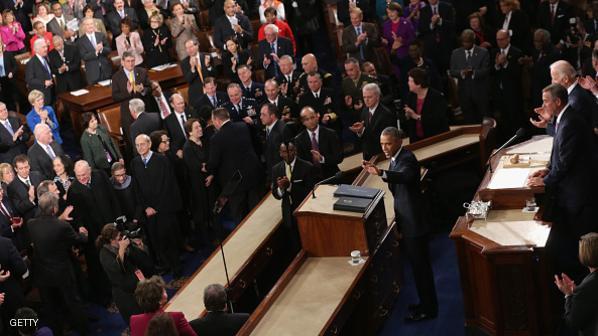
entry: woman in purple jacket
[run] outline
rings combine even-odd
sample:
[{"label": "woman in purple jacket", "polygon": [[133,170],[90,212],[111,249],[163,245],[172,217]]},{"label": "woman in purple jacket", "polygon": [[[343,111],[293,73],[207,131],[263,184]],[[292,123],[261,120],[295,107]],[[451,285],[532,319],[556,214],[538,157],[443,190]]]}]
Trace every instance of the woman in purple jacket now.
[{"label": "woman in purple jacket", "polygon": [[[402,83],[406,83],[406,81],[400,80],[406,76],[406,62],[408,59],[408,49],[415,39],[416,35],[415,30],[409,19],[402,17],[403,11],[399,3],[389,3],[387,10],[388,19],[383,23],[383,30],[382,43],[387,46],[393,65],[393,71],[397,79]],[[401,88],[401,92],[407,93],[406,88]]]}]

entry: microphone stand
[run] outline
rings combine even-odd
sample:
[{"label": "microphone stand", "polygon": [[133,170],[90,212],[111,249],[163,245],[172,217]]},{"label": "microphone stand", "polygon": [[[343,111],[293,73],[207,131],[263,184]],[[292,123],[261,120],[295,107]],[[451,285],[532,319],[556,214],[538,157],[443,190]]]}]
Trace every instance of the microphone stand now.
[{"label": "microphone stand", "polygon": [[490,155],[486,163],[489,168],[490,173],[492,174],[493,172],[492,164],[491,163],[491,159],[499,152],[508,146],[516,140],[522,136],[518,132],[508,140],[506,142]]},{"label": "microphone stand", "polygon": [[[229,275],[225,255],[223,245],[223,238],[222,238],[224,231],[223,224],[221,221],[219,226],[220,232],[220,236],[218,240],[218,243],[222,258],[225,274],[227,285],[226,290],[227,294],[226,299],[228,303],[229,307],[231,313],[234,313],[234,309],[232,301],[228,294],[231,288]],[[228,197],[221,197],[217,199],[213,209],[213,212],[215,216],[214,220],[220,220],[219,216],[222,210],[228,201]]]},{"label": "microphone stand", "polygon": [[330,181],[341,177],[342,176],[342,172],[339,172],[334,175],[318,182],[316,183],[312,189],[312,199],[315,199],[316,197],[315,191],[316,187],[322,184],[326,183]]}]

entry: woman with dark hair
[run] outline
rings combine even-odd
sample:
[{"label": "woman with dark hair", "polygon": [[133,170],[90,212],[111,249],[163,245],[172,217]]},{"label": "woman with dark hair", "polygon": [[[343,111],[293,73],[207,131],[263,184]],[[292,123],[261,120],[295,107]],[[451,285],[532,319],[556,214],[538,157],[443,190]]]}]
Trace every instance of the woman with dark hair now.
[{"label": "woman with dark hair", "polygon": [[446,114],[448,106],[441,92],[428,87],[427,75],[424,69],[417,68],[409,70],[408,77],[408,85],[410,93],[407,99],[404,109],[407,120],[406,125],[407,132],[411,143],[449,130],[448,120]]},{"label": "woman with dark hair", "polygon": [[192,211],[192,217],[195,228],[199,233],[201,242],[206,245],[210,241],[208,226],[210,219],[210,206],[213,202],[212,187],[206,182],[209,175],[207,169],[208,156],[209,152],[208,142],[203,135],[203,128],[199,119],[191,118],[184,124],[187,135],[187,140],[183,147],[183,158],[189,178],[190,183]]},{"label": "woman with dark hair", "polygon": [[[82,23],[84,19],[89,18],[93,18],[94,20],[95,27],[96,32],[98,32],[104,34],[104,36],[107,36],[107,33],[103,20],[94,17],[94,10],[90,5],[86,5],[83,9],[83,11],[84,17],[80,20],[81,22]],[[80,24],[79,31],[79,36],[85,36],[84,25]]]},{"label": "woman with dark hair", "polygon": [[252,60],[250,56],[248,51],[242,49],[238,42],[232,37],[225,41],[226,49],[222,53],[222,59],[224,71],[225,75],[233,81],[237,78],[237,67],[241,65],[247,65],[251,64]]},{"label": "woman with dark hair", "polygon": [[58,155],[53,161],[53,169],[56,175],[53,180],[58,188],[61,201],[65,201],[67,192],[74,180],[73,161],[66,155]]},{"label": "woman with dark hair", "polygon": [[582,265],[588,268],[589,273],[578,286],[567,274],[555,275],[555,283],[558,288],[565,296],[565,311],[564,318],[567,324],[572,328],[578,331],[579,335],[584,336],[595,336],[598,331],[598,233],[593,232],[584,235],[580,238],[579,245],[579,260]]},{"label": "woman with dark hair", "polygon": [[170,146],[170,138],[168,137],[168,133],[164,130],[153,131],[150,135],[151,143],[151,150],[158,153],[165,155],[169,152]]},{"label": "woman with dark hair", "polygon": [[143,45],[141,41],[141,37],[137,31],[132,31],[131,28],[132,24],[130,19],[126,17],[122,19],[120,24],[121,30],[121,34],[115,38],[115,40],[118,54],[122,59],[124,51],[128,51],[134,54],[135,60],[135,66],[141,66],[143,62],[143,58],[142,55],[144,51]]},{"label": "woman with dark hair", "polygon": [[412,24],[407,18],[402,17],[403,10],[400,4],[396,3],[390,3],[387,8],[388,20],[384,21],[382,32],[382,43],[387,46],[391,59],[393,62],[393,71],[397,79],[401,79],[401,71],[405,72],[409,46],[415,41],[416,34]]},{"label": "woman with dark hair", "polygon": [[179,61],[185,59],[188,55],[186,51],[185,44],[189,39],[195,38],[196,33],[198,33],[199,29],[194,16],[191,14],[185,14],[185,9],[182,3],[178,2],[171,5],[171,10],[174,15],[170,22],[170,30],[171,34],[175,40],[175,47],[177,56]]},{"label": "woman with dark hair", "polygon": [[[124,321],[128,325],[132,315],[140,314],[142,312],[135,298],[135,290],[139,279],[143,277],[143,272],[135,265],[134,258],[131,254],[144,253],[137,248],[130,248],[131,241],[127,237],[123,237],[121,233],[114,224],[106,224],[102,229],[101,234],[97,237],[96,246],[99,251],[99,256],[100,262],[112,286],[112,295],[115,303]],[[136,244],[144,245],[140,240]]]},{"label": "woman with dark hair", "polygon": [[95,169],[103,169],[109,176],[111,166],[115,161],[124,162],[121,154],[118,148],[104,127],[99,124],[95,115],[91,112],[85,112],[82,116],[84,130],[80,140],[84,160],[88,162],[91,167]]},{"label": "woman with dark hair", "polygon": [[143,46],[145,53],[145,66],[149,68],[168,63],[173,61],[170,55],[170,51],[172,47],[172,38],[169,29],[163,25],[164,19],[162,14],[156,13],[149,18],[149,28],[143,31],[142,40]]},{"label": "woman with dark hair", "polygon": [[[145,333],[150,320],[157,314],[163,313],[163,307],[168,300],[168,296],[165,290],[165,284],[161,277],[154,276],[148,279],[141,280],[138,284],[135,290],[135,297],[139,306],[144,313],[131,316],[130,325],[131,336],[143,336]],[[179,335],[184,336],[197,336],[193,330],[182,312],[169,312],[167,313],[174,321]]]},{"label": "woman with dark hair", "polygon": [[173,320],[167,313],[161,313],[156,315],[151,319],[145,332],[145,336],[179,336]]},{"label": "woman with dark hair", "polygon": [[469,15],[468,20],[470,29],[474,31],[475,37],[475,44],[483,48],[489,49],[492,48],[492,42],[494,39],[494,35],[491,30],[486,27],[482,16],[479,12],[475,12]]}]

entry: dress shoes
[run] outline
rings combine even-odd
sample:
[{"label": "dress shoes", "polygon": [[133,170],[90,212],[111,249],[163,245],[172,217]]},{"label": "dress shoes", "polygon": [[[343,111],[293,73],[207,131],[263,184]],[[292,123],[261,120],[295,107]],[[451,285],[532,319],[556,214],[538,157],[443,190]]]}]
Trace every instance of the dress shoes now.
[{"label": "dress shoes", "polygon": [[409,313],[407,317],[405,319],[406,322],[417,322],[435,318],[437,317],[437,313],[432,313],[421,311],[414,311],[410,313]]}]

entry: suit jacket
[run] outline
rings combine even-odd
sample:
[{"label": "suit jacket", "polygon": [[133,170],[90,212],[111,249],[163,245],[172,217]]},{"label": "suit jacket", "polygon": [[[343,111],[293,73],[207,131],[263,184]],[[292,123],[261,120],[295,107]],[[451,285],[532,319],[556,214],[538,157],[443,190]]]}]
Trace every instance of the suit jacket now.
[{"label": "suit jacket", "polygon": [[[469,60],[466,60],[466,50],[462,47],[455,49],[452,53],[450,63],[450,75],[458,80],[459,85],[458,86],[460,92],[465,92],[470,95],[474,96],[475,95],[487,96],[488,92],[488,79],[490,70],[489,63],[489,56],[487,50],[483,48],[474,45],[472,55]],[[475,73],[471,76],[462,77],[460,71],[469,67],[472,68]]]},{"label": "suit jacket", "polygon": [[[112,32],[113,36],[119,36],[121,33],[120,23],[122,19],[116,10],[114,10],[108,13],[107,12],[105,19],[108,29]],[[134,9],[129,7],[125,7],[124,10],[125,16],[130,20],[132,25],[131,30],[133,31],[137,29],[139,22],[137,15]]]},{"label": "suit jacket", "polygon": [[[149,28],[144,30],[141,39],[145,53],[144,58],[145,62],[144,66],[148,68],[168,63],[174,61],[170,54],[170,50],[172,49],[172,37],[169,30],[165,25],[163,25],[156,30],[150,29]],[[155,36],[159,36],[159,40],[167,39],[164,45],[159,44],[158,46],[154,46]],[[145,10],[140,11],[145,13]]]},{"label": "suit jacket", "polygon": [[276,78],[277,83],[281,84],[286,84],[288,87],[286,94],[282,94],[286,97],[294,101],[296,96],[299,91],[300,84],[299,79],[302,73],[298,70],[293,70],[290,76],[291,82],[290,84],[286,76],[279,72],[278,76]]},{"label": "suit jacket", "polygon": [[[39,143],[35,142],[28,150],[28,155],[30,162],[31,170],[40,172],[45,179],[53,179],[55,175],[53,168],[53,164],[52,159],[44,149]],[[49,144],[56,156],[58,156],[65,154],[60,144],[54,141]]]},{"label": "suit jacket", "polygon": [[[495,90],[499,92],[501,96],[517,102],[521,105],[522,92],[521,83],[521,66],[518,61],[523,55],[522,51],[515,46],[511,45],[508,50],[507,57],[507,65],[497,67],[496,65],[492,66],[495,80]],[[494,51],[494,58],[500,52],[500,48]]]},{"label": "suit jacket", "polygon": [[[3,58],[5,75],[8,76],[8,74],[13,73],[13,76],[15,76],[18,69],[17,68],[17,64],[13,53],[7,52],[3,52],[2,55]],[[13,80],[6,77],[2,77],[4,80],[4,78],[8,79],[11,81]]]},{"label": "suit jacket", "polygon": [[[351,25],[350,19],[349,0],[339,0],[337,3],[338,19],[342,22],[345,27],[347,27]],[[363,0],[356,0],[355,2],[357,6],[362,10],[364,20],[370,21],[374,17],[373,9],[371,5],[371,1]]]},{"label": "suit jacket", "polygon": [[4,210],[0,212],[0,232],[2,236],[10,239],[14,238],[15,234],[11,226],[12,226],[11,217],[16,216],[20,216],[7,194],[5,192],[4,196],[0,202],[8,211],[8,217],[4,214]]},{"label": "suit jacket", "polygon": [[[131,336],[144,336],[147,328],[151,319],[157,312],[155,313],[147,313],[135,315],[131,316],[130,323]],[[182,312],[168,312],[167,314],[171,317],[177,330],[177,334],[181,336],[197,336]]]},{"label": "suit jacket", "polygon": [[263,144],[263,149],[262,151],[266,166],[266,174],[268,178],[270,178],[273,166],[283,160],[280,156],[280,145],[284,142],[290,140],[290,132],[283,120],[277,120],[268,135],[265,136]]},{"label": "suit jacket", "polygon": [[[424,134],[424,138],[419,138],[416,133],[416,121],[412,119],[409,119],[406,124],[407,132],[410,138],[410,143],[429,137],[448,131],[449,131],[449,126],[447,116],[447,103],[442,93],[434,89],[429,88],[422,107],[421,122]],[[410,93],[407,102],[408,106],[415,111],[417,110],[417,94]]]},{"label": "suit jacket", "polygon": [[37,56],[33,56],[27,63],[25,73],[25,80],[30,91],[31,90],[36,89],[40,91],[44,94],[45,101],[50,104],[54,101],[54,86],[46,87],[45,82],[47,80],[52,80],[52,77],[49,59],[45,58],[49,68],[46,68]]},{"label": "suit jacket", "polygon": [[230,117],[231,121],[236,122],[242,121],[243,118],[249,116],[256,121],[258,120],[258,115],[257,113],[258,105],[254,99],[242,97],[240,105],[242,106],[239,112],[236,108],[232,102],[228,101],[220,106],[226,108],[229,112]]},{"label": "suit jacket", "polygon": [[233,122],[232,120],[227,122],[212,136],[210,144],[210,152],[208,164],[208,169],[210,173],[215,175],[221,187],[225,186],[237,170],[241,172],[242,180],[238,190],[246,191],[251,189],[262,181],[263,171],[258,158],[252,145],[252,139],[248,128],[245,123],[239,122]]},{"label": "suit jacket", "polygon": [[[193,93],[189,95],[189,102],[192,106],[196,107],[200,107],[198,101],[203,91],[203,82],[197,70],[191,72],[190,57],[187,57],[180,61],[180,66],[183,73],[185,79],[189,85],[189,91],[187,92]],[[213,61],[210,62],[212,67],[208,69],[205,64],[205,58],[206,54],[199,52],[199,57],[201,65],[202,75],[204,79],[208,77],[217,77],[217,72],[214,66]]]},{"label": "suit jacket", "polygon": [[95,36],[96,43],[103,43],[103,50],[96,56],[95,47],[86,35],[80,36],[77,42],[78,47],[81,58],[85,63],[86,75],[87,82],[89,85],[94,84],[100,81],[111,78],[112,70],[111,63],[108,56],[111,51],[110,45],[107,40],[105,35],[97,32],[96,31]]},{"label": "suit jacket", "polygon": [[[22,215],[25,221],[26,221],[34,216],[37,208],[36,204],[31,202],[28,195],[29,188],[20,180],[18,176],[15,176],[14,180],[7,186],[8,197],[10,198],[18,213]],[[30,183],[36,188],[44,178],[38,171],[31,171],[29,175]]]},{"label": "suit jacket", "polygon": [[438,13],[442,20],[442,25],[436,25],[431,28],[431,18],[433,14],[431,6],[426,6],[420,9],[420,17],[418,25],[420,36],[424,41],[428,55],[436,53],[448,53],[451,49],[453,47],[456,27],[455,14],[455,10],[452,4],[444,1],[438,1]]},{"label": "suit jacket", "polygon": [[118,53],[121,58],[126,50],[132,52],[135,58],[135,65],[140,65],[143,61],[142,55],[144,51],[140,36],[136,31],[131,31],[129,37],[129,42],[126,38],[125,35],[121,34],[115,37],[115,41]]},{"label": "suit jacket", "polygon": [[425,222],[422,218],[420,181],[420,165],[412,152],[405,148],[401,148],[394,163],[391,161],[389,169],[383,172],[382,179],[386,182],[394,198],[395,219],[404,237],[412,238],[421,236],[427,234],[429,230]]},{"label": "suit jacket", "polygon": [[598,105],[596,100],[593,94],[583,88],[578,83],[571,92],[568,97],[568,101],[569,105],[575,109],[579,113],[584,117],[585,121],[589,123],[593,127],[598,127]]},{"label": "suit jacket", "polygon": [[[310,106],[317,112],[320,114],[320,121],[325,114],[330,114],[334,113],[338,121],[340,118],[340,106],[335,93],[332,89],[322,87],[318,98],[315,97],[313,92],[309,90],[307,91],[300,97],[297,105],[299,110],[306,106]],[[333,126],[326,126],[331,128]]]},{"label": "suit jacket", "polygon": [[11,276],[0,284],[0,292],[5,293],[5,300],[2,306],[4,312],[12,314],[19,308],[25,305],[24,291],[20,283],[21,278],[27,271],[27,267],[20,254],[10,239],[4,237],[0,237],[0,263],[2,266],[2,270],[9,271]]},{"label": "suit jacket", "polygon": [[253,41],[253,29],[248,17],[242,14],[235,14],[239,24],[244,31],[240,34],[236,33],[232,28],[231,24],[226,15],[220,16],[215,22],[213,28],[213,39],[216,47],[222,50],[225,42],[230,36],[235,36],[238,42],[244,49],[248,47],[249,43]]},{"label": "suit jacket", "polygon": [[[56,17],[55,17],[47,23],[47,31],[51,32],[53,36],[57,36],[56,35],[64,38],[64,30],[59,23]],[[71,20],[72,20],[72,17],[68,18],[63,13],[63,19],[65,22],[65,24]]]},{"label": "suit jacket", "polygon": [[565,111],[556,129],[556,133],[554,137],[549,172],[544,178],[545,187],[556,197],[556,204],[570,212],[575,212],[583,206],[591,204],[593,187],[595,180],[595,161],[593,151],[592,131],[588,123],[573,107],[569,106]]},{"label": "suit jacket", "polygon": [[160,116],[156,113],[142,112],[135,121],[133,121],[130,127],[130,136],[131,144],[135,144],[135,138],[140,134],[145,134],[149,136],[152,132],[161,129],[161,121]]},{"label": "suit jacket", "polygon": [[77,233],[73,229],[70,224],[60,220],[53,216],[40,216],[28,222],[28,228],[33,246],[33,256],[34,254],[33,268],[37,285],[43,287],[54,287],[75,286],[75,279],[74,272],[70,256],[72,246],[87,242],[87,237]]},{"label": "suit jacket", "polygon": [[79,227],[83,226],[89,231],[89,243],[94,244],[96,238],[100,233],[104,225],[108,223],[113,223],[117,217],[121,214],[120,208],[112,185],[106,174],[103,170],[92,170],[91,177],[90,186],[83,185],[77,180],[74,181],[68,191],[67,202],[75,207],[72,215],[75,225]]},{"label": "suit jacket", "polygon": [[[195,111],[197,111],[201,118],[205,121],[211,120],[211,114],[212,110],[216,108],[221,106],[229,100],[227,94],[223,92],[217,91],[216,94],[216,101],[217,99],[216,105],[212,105],[212,103],[209,98],[206,94],[199,95],[199,99],[195,99],[195,105],[192,105]],[[189,100],[191,101],[191,96]]]},{"label": "suit jacket", "polygon": [[[186,135],[184,131],[181,127],[178,115],[173,111],[168,117],[164,119],[164,125],[170,136],[170,149],[172,153],[176,153],[179,149],[182,150],[183,146],[187,140]],[[199,118],[199,114],[193,110],[186,108],[184,112],[185,116],[185,120],[189,120],[189,118]]]},{"label": "suit jacket", "polygon": [[[508,25],[508,29],[511,35],[511,44],[525,51],[526,53],[530,51],[529,47],[531,44],[532,37],[530,31],[529,19],[524,11],[515,9],[511,13],[511,17]],[[505,19],[505,15],[501,13],[498,19],[498,28],[502,28],[503,23]]]},{"label": "suit jacket", "polygon": [[271,101],[265,96],[263,103],[273,103],[278,109],[278,116],[280,120],[285,115],[290,114],[287,118],[299,118],[299,110],[297,104],[291,99],[286,97],[281,94],[280,93],[275,101]]},{"label": "suit jacket", "polygon": [[[0,162],[4,163],[4,162],[12,164],[14,157],[20,154],[25,154],[27,151],[27,142],[29,138],[29,133],[25,132],[15,141],[13,141],[13,136],[4,125],[0,124]],[[20,120],[14,117],[8,117],[7,121],[8,120],[12,128],[13,132],[16,132],[21,125]]]},{"label": "suit jacket", "polygon": [[258,105],[262,105],[261,104],[265,98],[264,85],[264,83],[263,83],[252,81],[249,87],[247,89],[239,80],[239,85],[241,86],[243,97],[255,100]]},{"label": "suit jacket", "polygon": [[[74,91],[83,88],[84,84],[81,72],[81,57],[76,47],[65,43],[63,53],[64,60],[56,49],[51,50],[48,55],[52,72],[56,77],[56,94],[68,91]],[[58,69],[64,64],[67,64],[68,70],[61,74]]]},{"label": "suit jacket", "polygon": [[[280,71],[278,63],[273,61],[271,56],[272,50],[270,43],[265,39],[258,42],[258,63],[263,66],[264,57],[267,57],[271,61],[269,65],[265,66],[265,71],[266,79],[272,78],[276,76]],[[289,39],[279,36],[276,41],[276,54],[280,57],[284,55],[288,55],[294,57],[293,43]]]},{"label": "suit jacket", "polygon": [[397,127],[397,119],[393,113],[385,107],[379,104],[376,108],[374,113],[370,121],[370,113],[368,107],[364,108],[361,114],[361,120],[364,124],[364,129],[361,135],[362,143],[363,156],[365,160],[370,160],[371,157],[382,152],[380,144],[380,136],[383,130],[387,127]]},{"label": "suit jacket", "polygon": [[309,162],[297,157],[291,172],[290,187],[286,190],[279,190],[277,183],[277,179],[286,176],[286,163],[282,161],[273,166],[271,174],[271,188],[273,196],[277,199],[282,200],[281,204],[283,216],[283,219],[288,227],[291,227],[293,219],[293,212],[310,193],[315,183],[314,178],[315,177],[313,165]]},{"label": "suit jacket", "polygon": [[576,286],[572,294],[565,299],[565,312],[564,316],[565,320],[570,327],[579,331],[579,335],[586,336],[595,336],[598,329],[598,316],[596,313],[598,310],[598,301],[594,299],[598,296],[598,272],[594,271],[586,276],[580,284]]},{"label": "suit jacket", "polygon": [[[330,177],[339,171],[338,164],[342,163],[343,157],[342,147],[338,136],[336,132],[321,125],[317,128],[319,153],[325,158],[325,162],[321,164],[318,170],[318,179],[322,179]],[[312,149],[311,134],[310,130],[305,129],[295,137],[295,143],[297,150],[297,156],[305,161],[312,162],[312,156],[311,151]]]},{"label": "suit jacket", "polygon": [[572,9],[570,5],[564,1],[559,1],[558,4],[553,22],[550,10],[549,1],[539,3],[537,14],[537,21],[539,28],[547,29],[550,32],[552,44],[557,44],[565,37],[565,33],[569,28],[569,20],[573,15]]},{"label": "suit jacket", "polygon": [[[374,24],[365,22],[362,22],[362,32],[366,32],[368,39],[359,46],[356,46],[357,37],[356,28],[350,24],[343,29],[342,38],[342,46],[344,53],[346,53],[360,61],[368,61],[377,63],[375,48],[380,45],[380,40],[378,30]],[[363,58],[362,54],[361,50],[363,50]]]},{"label": "suit jacket", "polygon": [[243,313],[212,312],[208,312],[205,316],[191,321],[189,323],[197,335],[206,336],[235,336],[237,333],[245,323],[249,317],[249,314]]}]

